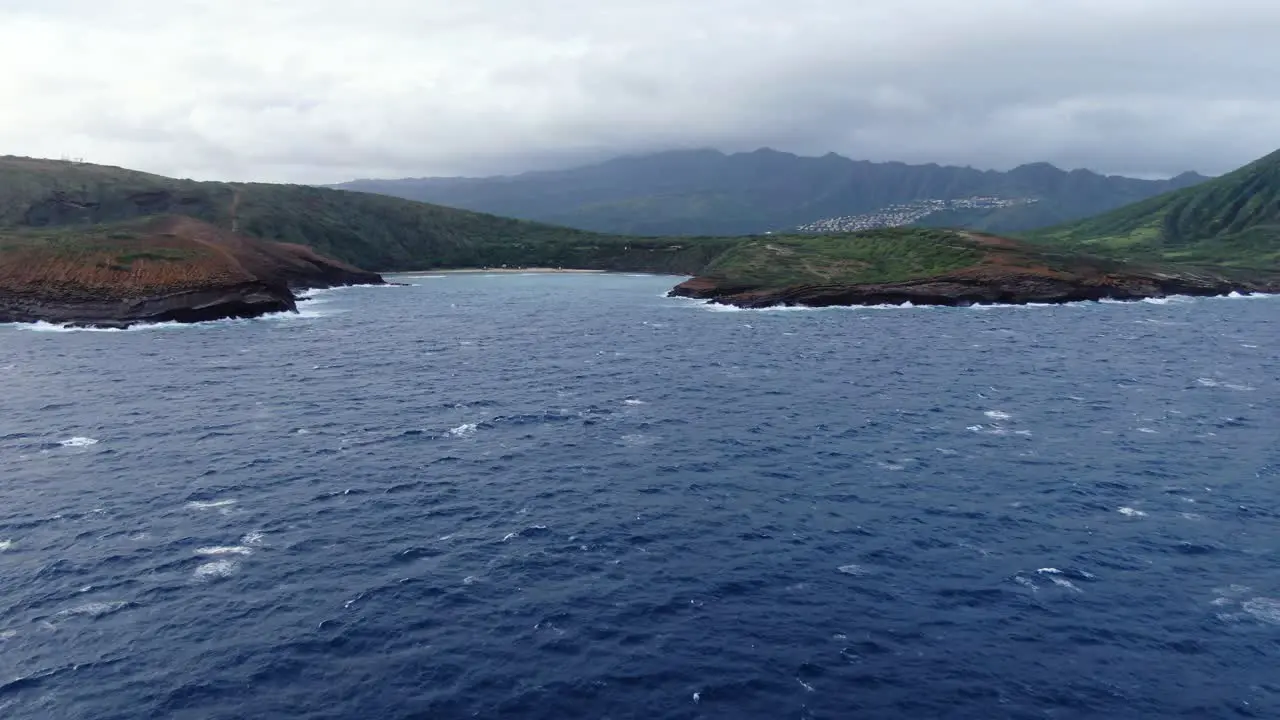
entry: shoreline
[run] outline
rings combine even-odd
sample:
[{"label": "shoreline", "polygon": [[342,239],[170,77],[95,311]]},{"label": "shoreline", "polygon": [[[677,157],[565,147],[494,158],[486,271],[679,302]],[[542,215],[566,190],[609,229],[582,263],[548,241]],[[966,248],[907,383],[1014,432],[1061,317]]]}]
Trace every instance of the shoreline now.
[{"label": "shoreline", "polygon": [[460,268],[398,272],[387,272],[386,275],[405,276],[422,276],[452,274],[587,274],[601,274],[609,272],[605,270],[588,269],[550,268],[534,267],[536,268]]}]

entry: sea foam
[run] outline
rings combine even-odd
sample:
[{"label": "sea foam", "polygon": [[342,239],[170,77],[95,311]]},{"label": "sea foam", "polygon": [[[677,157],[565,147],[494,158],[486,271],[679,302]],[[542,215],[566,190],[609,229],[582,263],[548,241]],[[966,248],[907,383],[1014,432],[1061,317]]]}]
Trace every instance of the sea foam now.
[{"label": "sea foam", "polygon": [[211,580],[225,578],[234,574],[238,568],[238,563],[233,560],[228,560],[224,559],[202,564],[195,569],[193,573],[197,580]]},{"label": "sea foam", "polygon": [[196,555],[209,556],[214,556],[237,555],[246,556],[252,554],[252,549],[245,546],[212,546],[198,548],[194,551]]}]

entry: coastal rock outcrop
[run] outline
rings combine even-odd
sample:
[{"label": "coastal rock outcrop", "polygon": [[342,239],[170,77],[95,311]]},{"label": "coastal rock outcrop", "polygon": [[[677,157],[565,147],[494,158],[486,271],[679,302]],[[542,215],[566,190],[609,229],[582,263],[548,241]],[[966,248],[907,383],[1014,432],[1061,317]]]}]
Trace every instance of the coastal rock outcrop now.
[{"label": "coastal rock outcrop", "polygon": [[[1202,296],[1280,292],[1280,274],[1253,273],[1249,275],[1183,268],[1147,266],[1075,254],[1062,254],[1010,239],[970,233],[951,233],[951,237],[930,237],[897,249],[897,253],[938,252],[941,240],[952,243],[949,249],[969,250],[970,256],[957,255],[953,268],[934,272],[903,273],[889,281],[861,281],[858,274],[872,263],[853,264],[851,274],[835,278],[840,268],[852,266],[842,254],[857,243],[871,243],[874,235],[850,235],[845,247],[828,248],[827,254],[800,255],[800,250],[769,244],[747,245],[737,264],[727,264],[726,272],[695,277],[676,286],[669,294],[747,308],[778,306],[803,306],[814,307],[895,304],[962,306],[989,304],[1062,303],[1089,300],[1135,300],[1175,295]],[[773,270],[768,280],[758,280],[760,266]]]},{"label": "coastal rock outcrop", "polygon": [[840,285],[805,285],[777,288],[748,289],[731,283],[722,285],[712,278],[694,278],[678,285],[670,292],[671,296],[695,298],[746,308],[761,308],[775,306],[796,306],[817,307],[898,304],[961,306],[992,304],[1062,303],[1087,300],[1133,300],[1174,295],[1211,296],[1239,293],[1280,292],[1280,284],[1229,280],[1212,276],[1145,274],[1124,274],[1093,278],[1079,277],[1049,277],[1033,274],[1012,272],[1007,274],[958,273],[896,283]]},{"label": "coastal rock outcrop", "polygon": [[192,218],[171,215],[123,225],[61,228],[0,234],[0,322],[41,322],[114,328],[149,322],[195,322],[231,318],[253,318],[270,313],[296,311],[296,291],[356,284],[384,284],[380,275],[328,258],[305,246],[271,242],[242,236]]}]

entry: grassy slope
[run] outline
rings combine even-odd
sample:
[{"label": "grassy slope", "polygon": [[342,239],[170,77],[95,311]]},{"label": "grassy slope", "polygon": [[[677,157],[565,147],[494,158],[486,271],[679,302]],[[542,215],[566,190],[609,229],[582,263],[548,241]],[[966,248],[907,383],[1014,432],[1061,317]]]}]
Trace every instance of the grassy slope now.
[{"label": "grassy slope", "polygon": [[36,295],[100,297],[104,295],[123,298],[203,288],[213,284],[231,284],[253,280],[253,276],[226,254],[190,238],[155,231],[151,221],[134,221],[104,226],[47,228],[38,230],[0,230],[0,290]]},{"label": "grassy slope", "polygon": [[1269,271],[1280,270],[1280,151],[1207,183],[1153,198],[1086,220],[1027,234],[1035,242],[1123,259],[1170,262],[1180,264]]},{"label": "grassy slope", "polygon": [[916,228],[893,228],[837,235],[817,236],[808,235],[755,237],[741,243],[718,258],[704,271],[704,275],[754,287],[780,287],[793,285],[891,282],[939,274],[973,265],[981,260],[983,253],[972,239],[959,232]]},{"label": "grassy slope", "polygon": [[410,270],[465,266],[534,265],[683,273],[695,272],[736,241],[717,238],[626,238],[515,220],[382,196],[304,186],[202,182],[174,179],[118,168],[56,161],[0,157],[0,228],[88,225],[125,221],[148,215],[179,213],[261,238],[308,245],[339,260],[372,270]]},{"label": "grassy slope", "polygon": [[169,215],[98,225],[9,230],[0,229],[0,291],[38,297],[112,299],[138,298],[191,290],[204,290],[255,281],[281,285],[291,283],[308,286],[336,281],[377,282],[377,276],[320,256],[307,246],[263,241],[240,235],[187,216]]}]

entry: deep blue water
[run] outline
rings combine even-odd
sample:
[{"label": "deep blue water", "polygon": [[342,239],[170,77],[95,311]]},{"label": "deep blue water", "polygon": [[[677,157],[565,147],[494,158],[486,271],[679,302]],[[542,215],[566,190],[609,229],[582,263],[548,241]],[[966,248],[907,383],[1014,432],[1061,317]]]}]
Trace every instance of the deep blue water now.
[{"label": "deep blue water", "polygon": [[301,316],[122,332],[55,332],[0,326],[0,718],[1019,718],[1280,717],[1280,468],[1279,297],[1021,308],[719,312],[661,295],[675,280],[656,276],[457,276],[414,279],[415,287],[345,289],[324,294]]}]

